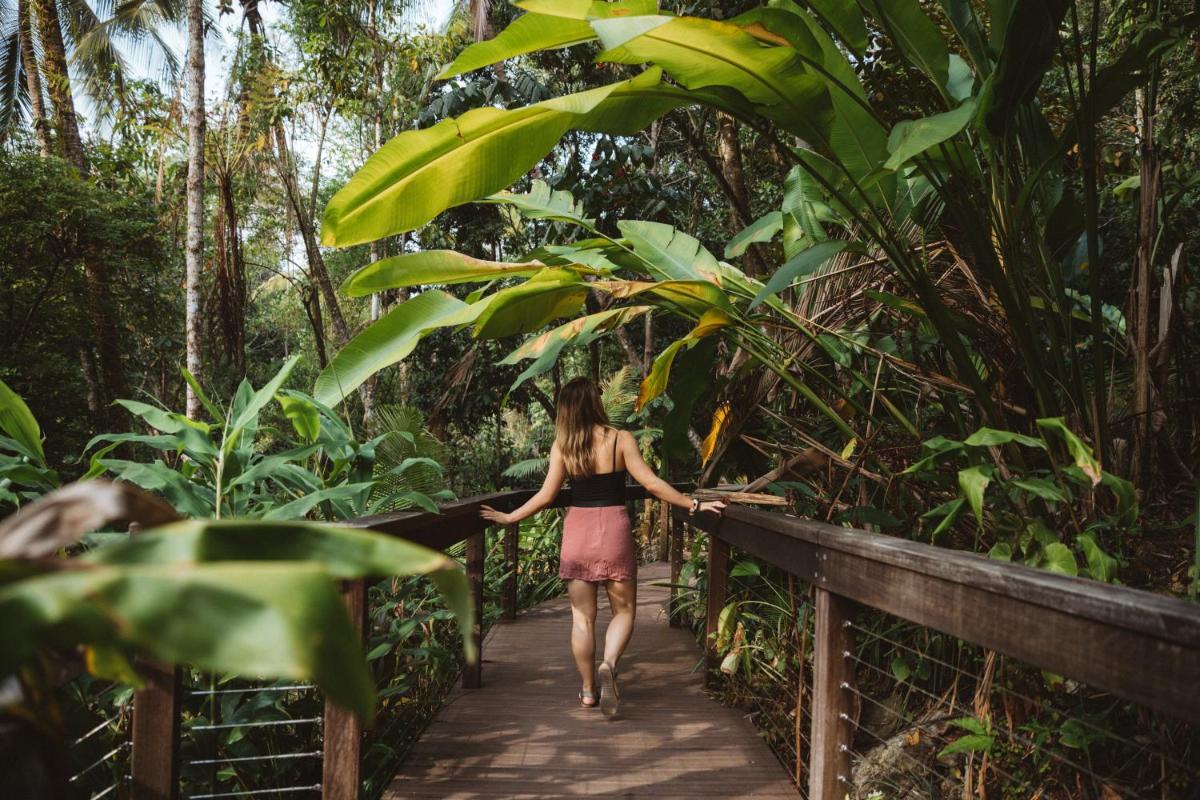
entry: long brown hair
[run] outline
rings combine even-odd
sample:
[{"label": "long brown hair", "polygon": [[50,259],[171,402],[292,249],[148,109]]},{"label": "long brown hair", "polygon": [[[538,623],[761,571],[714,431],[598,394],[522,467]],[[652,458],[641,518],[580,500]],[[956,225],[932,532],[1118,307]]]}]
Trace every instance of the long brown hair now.
[{"label": "long brown hair", "polygon": [[610,422],[602,403],[599,389],[592,380],[580,377],[570,381],[560,389],[556,415],[556,441],[562,453],[568,475],[575,477],[585,477],[595,473],[595,465],[593,455],[593,437],[596,426],[608,427]]}]

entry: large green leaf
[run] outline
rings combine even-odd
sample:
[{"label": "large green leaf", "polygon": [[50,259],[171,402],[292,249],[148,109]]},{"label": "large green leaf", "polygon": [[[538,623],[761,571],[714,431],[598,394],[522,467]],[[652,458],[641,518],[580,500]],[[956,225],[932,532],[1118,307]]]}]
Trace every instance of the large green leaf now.
[{"label": "large green leaf", "polygon": [[890,208],[895,194],[896,180],[894,174],[878,173],[888,156],[888,134],[881,124],[856,100],[841,93],[835,93],[832,98],[835,114],[829,137],[829,146],[833,153],[857,186],[856,194],[861,191],[874,204],[883,209]]},{"label": "large green leaf", "polygon": [[652,69],[625,81],[511,110],[483,107],[425,129],[402,132],[376,152],[327,205],[323,222],[323,245],[346,246],[417,228],[448,208],[479,199],[503,189],[522,176],[547,153],[569,129],[631,135],[667,111],[697,101],[693,95],[662,83],[660,71]]},{"label": "large green leaf", "polygon": [[1010,34],[1004,37],[1004,46],[993,75],[989,101],[984,110],[987,127],[996,134],[1002,133],[1016,120],[1017,108],[1033,99],[1059,48],[1058,29],[1071,5],[1070,0],[1016,0],[1007,23]]},{"label": "large green leaf", "polygon": [[428,285],[447,285],[472,282],[482,282],[503,277],[531,276],[545,268],[539,261],[513,263],[488,261],[474,258],[452,250],[427,250],[381,259],[355,272],[342,284],[341,291],[349,296],[364,296],[387,289]]},{"label": "large green leaf", "polygon": [[493,39],[472,44],[459,54],[457,58],[436,76],[440,79],[445,79],[530,52],[561,48],[593,40],[597,37],[586,20],[619,16],[657,14],[656,0],[627,0],[616,2],[601,0],[578,2],[535,1],[516,4],[532,12],[519,17]]},{"label": "large green leaf", "polygon": [[552,190],[544,180],[533,180],[529,191],[524,193],[500,192],[482,199],[481,202],[509,205],[517,209],[523,216],[533,219],[545,219],[573,223],[591,230],[595,219],[585,217],[582,205],[577,203],[572,195],[564,190]]},{"label": "large green leaf", "polygon": [[976,465],[958,471],[958,483],[976,518],[980,527],[984,525],[984,495],[991,478],[991,468],[985,465]]},{"label": "large green leaf", "polygon": [[505,365],[518,363],[526,359],[535,359],[515,380],[510,390],[515,389],[527,380],[542,374],[551,368],[565,347],[586,345],[605,333],[623,326],[650,310],[652,306],[635,306],[611,309],[578,318],[531,338],[505,357],[500,363]]},{"label": "large green leaf", "polygon": [[842,41],[852,52],[861,57],[867,48],[867,32],[861,11],[853,0],[807,0],[807,4],[834,30]]},{"label": "large green leaf", "polygon": [[[150,564],[177,566],[210,562],[268,562],[293,561],[318,564],[332,577],[350,579],[376,576],[421,574],[438,577],[438,586],[448,607],[454,612],[464,633],[471,630],[473,618],[469,587],[459,565],[444,554],[400,538],[338,526],[298,522],[266,522],[258,520],[205,520],[172,523],[90,552],[81,558],[87,562],[112,566]],[[470,636],[465,636],[469,659],[474,657]]]},{"label": "large green leaf", "polygon": [[706,280],[720,285],[720,267],[715,257],[695,238],[669,225],[655,222],[632,220],[618,221],[618,229],[632,246],[635,253],[645,262],[648,272],[658,278],[665,280]]},{"label": "large green leaf", "polygon": [[46,466],[40,428],[34,416],[22,398],[8,387],[4,382],[0,380],[0,430],[5,431],[27,456],[42,466]]},{"label": "large green leaf", "polygon": [[895,170],[913,158],[956,135],[968,124],[975,112],[975,102],[972,97],[953,110],[917,120],[907,120],[897,123],[888,136],[887,149],[891,154],[884,165],[886,169]]},{"label": "large green leaf", "polygon": [[[803,10],[791,0],[771,0],[766,7],[749,10],[730,21],[758,38],[770,41],[769,37],[764,37],[761,29],[785,39],[798,53],[811,71],[821,75],[830,82],[829,91],[832,97],[838,94],[866,99],[865,92],[858,76],[842,48],[837,45],[813,15]],[[853,1],[837,0],[849,8],[862,24],[862,15]]]},{"label": "large green leaf", "polygon": [[937,27],[922,10],[918,0],[859,0],[859,4],[879,21],[907,58],[933,80],[939,90],[944,92],[949,79],[949,52],[945,41]]},{"label": "large green leaf", "polygon": [[772,211],[756,220],[746,227],[727,242],[724,253],[726,258],[734,258],[743,254],[750,244],[769,241],[783,229],[782,211]]},{"label": "large green leaf", "polygon": [[117,478],[134,484],[148,491],[161,493],[174,508],[182,514],[197,517],[205,517],[213,512],[214,501],[211,490],[191,482],[179,472],[157,460],[152,463],[139,463],[126,460],[102,458],[98,462]]},{"label": "large green leaf", "polygon": [[824,79],[811,72],[792,46],[763,46],[761,41],[732,23],[688,17],[644,16],[593,21],[592,25],[606,49],[597,59],[632,64],[650,62],[661,67],[687,88],[726,87],[734,89],[759,108],[760,113],[774,120],[787,130],[811,141],[825,141],[832,113]]},{"label": "large green leaf", "polygon": [[202,669],[265,678],[284,678],[315,681],[329,697],[368,721],[374,704],[374,685],[362,659],[361,646],[326,568],[319,563],[227,563],[172,566],[106,567],[64,571],[12,583],[0,590],[0,618],[4,619],[5,646],[0,653],[0,674],[8,674],[43,647],[71,647],[79,644],[137,650],[163,661],[190,664]]},{"label": "large green leaf", "polygon": [[583,281],[577,272],[567,269],[548,268],[524,283],[503,289],[490,296],[475,325],[474,335],[484,338],[498,338],[537,330],[552,320],[576,313],[582,306],[589,291],[589,284]]},{"label": "large green leaf", "polygon": [[657,282],[645,281],[598,281],[588,284],[593,288],[610,294],[619,299],[636,298],[666,307],[682,316],[697,319],[709,313],[720,316],[726,322],[736,313],[726,293],[713,283],[705,280],[670,280]]},{"label": "large green leaf", "polygon": [[1055,434],[1064,442],[1076,465],[1091,481],[1094,486],[1102,481],[1102,471],[1100,463],[1095,457],[1091,446],[1074,434],[1065,423],[1064,418],[1040,418],[1036,422],[1041,429]]},{"label": "large green leaf", "polygon": [[443,68],[436,77],[440,79],[446,79],[490,65],[520,55],[532,52],[566,47],[595,39],[595,33],[585,19],[576,20],[540,14],[528,13],[519,17],[494,38],[473,44],[461,52],[453,62]]},{"label": "large green leaf", "polygon": [[656,358],[641,385],[636,406],[639,410],[652,400],[664,392],[668,383],[672,365],[681,348],[690,348],[705,337],[717,332],[728,324],[719,314],[708,317],[702,317],[693,330],[683,337],[674,341]]},{"label": "large green leaf", "polygon": [[408,356],[423,336],[434,329],[473,322],[487,301],[469,305],[451,295],[438,291],[426,291],[400,304],[344,346],[317,378],[313,393],[316,400],[323,405],[336,406],[370,376]]},{"label": "large green leaf", "polygon": [[234,417],[223,443],[223,448],[227,451],[235,445],[242,431],[256,422],[260,411],[275,398],[293,369],[300,359],[300,355],[294,355],[285,363],[271,380],[259,390],[255,391],[248,401]]},{"label": "large green leaf", "polygon": [[846,240],[826,240],[812,245],[791,258],[773,274],[751,303],[750,308],[754,308],[770,296],[774,295],[790,286],[796,279],[810,274],[818,269],[836,255],[855,244]]}]

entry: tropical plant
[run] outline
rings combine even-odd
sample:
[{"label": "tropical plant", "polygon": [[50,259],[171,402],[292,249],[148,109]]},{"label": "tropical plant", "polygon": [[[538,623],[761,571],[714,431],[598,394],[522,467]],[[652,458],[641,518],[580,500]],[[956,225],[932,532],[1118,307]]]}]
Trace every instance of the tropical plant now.
[{"label": "tropical plant", "polygon": [[[516,263],[483,262],[448,252],[411,253],[379,261],[350,278],[344,288],[351,295],[388,288],[526,278],[466,302],[431,289],[409,300],[352,342],[319,378],[315,395],[331,405],[375,371],[406,356],[430,329],[470,325],[475,336],[492,337],[535,331],[556,318],[577,315],[592,289],[639,305],[613,305],[535,337],[508,359],[535,358],[523,379],[546,370],[565,344],[586,342],[658,306],[692,321],[694,330],[662,352],[642,383],[642,404],[663,391],[676,354],[716,334],[775,373],[849,443],[862,440],[862,426],[893,420],[911,434],[918,423],[885,396],[866,404],[794,351],[807,342],[848,371],[852,387],[878,385],[869,375],[885,368],[903,380],[914,374],[968,398],[984,425],[1032,428],[1036,417],[1065,416],[1107,447],[1107,363],[1120,331],[1100,301],[1095,122],[1130,90],[1143,70],[1186,38],[1198,18],[1144,19],[1125,48],[1109,64],[1095,64],[1101,21],[1093,10],[1071,3],[1001,2],[984,15],[968,2],[943,4],[950,43],[918,2],[813,3],[807,8],[778,0],[725,21],[661,14],[649,2],[573,3],[540,0],[495,39],[469,47],[442,74],[444,78],[534,51],[593,41],[602,44],[599,62],[650,65],[630,80],[516,109],[483,108],[392,140],[328,203],[324,220],[324,243],[344,246],[415,228],[449,207],[475,201],[509,204],[532,218],[551,219],[582,229],[582,241],[540,248]],[[496,194],[538,162],[567,130],[629,135],[672,109],[695,105],[713,107],[755,127],[792,166],[781,207],[752,225],[725,250],[733,258],[749,243],[781,237],[785,260],[764,283],[750,278],[682,232],[651,221],[623,221],[616,237],[601,232],[568,197],[536,182],[529,194]],[[870,291],[873,310],[935,335],[915,363],[796,312],[779,298],[829,274],[881,266],[901,291]],[[854,67],[863,63],[869,26],[896,48],[929,99],[897,114],[875,106]],[[1051,71],[1071,87],[1065,122],[1054,125],[1038,106],[1037,89]],[[1081,182],[1085,202],[1080,203],[1066,178]],[[951,276],[962,276],[962,290],[942,289]],[[1077,144],[1082,174],[1070,173]]]},{"label": "tropical plant", "polygon": [[[155,431],[151,434],[129,433],[99,435],[89,445],[91,467],[86,477],[108,474],[161,494],[182,514],[197,517],[257,517],[267,520],[298,519],[317,514],[333,521],[416,505],[436,512],[436,500],[451,497],[432,476],[441,474],[439,464],[426,456],[404,457],[380,470],[376,466],[376,451],[380,446],[403,449],[403,445],[388,445],[390,437],[416,441],[412,431],[386,430],[365,443],[356,442],[348,426],[331,410],[302,393],[281,388],[299,359],[293,356],[261,389],[255,390],[244,380],[225,411],[213,403],[190,375],[186,375],[209,416],[209,421],[198,420],[145,403],[125,399],[117,402]],[[259,415],[271,403],[277,402],[295,437],[288,442],[280,431],[261,424]],[[140,445],[164,454],[149,463],[114,457],[114,451],[123,444]]]},{"label": "tropical plant", "polygon": [[23,399],[0,380],[0,431],[7,435],[0,437],[0,508],[18,506],[58,486],[59,480],[57,473],[47,463],[43,447],[41,429],[36,419]]}]

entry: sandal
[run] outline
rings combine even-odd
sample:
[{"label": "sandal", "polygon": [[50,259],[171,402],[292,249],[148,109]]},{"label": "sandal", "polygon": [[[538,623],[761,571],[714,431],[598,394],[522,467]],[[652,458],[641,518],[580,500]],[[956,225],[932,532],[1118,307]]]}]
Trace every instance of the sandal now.
[{"label": "sandal", "polygon": [[619,701],[619,692],[617,686],[617,671],[608,662],[602,662],[598,669],[598,675],[601,685],[600,705],[602,713],[610,718],[616,714]]},{"label": "sandal", "polygon": [[578,694],[580,705],[584,708],[595,708],[597,704],[596,691],[582,690]]}]

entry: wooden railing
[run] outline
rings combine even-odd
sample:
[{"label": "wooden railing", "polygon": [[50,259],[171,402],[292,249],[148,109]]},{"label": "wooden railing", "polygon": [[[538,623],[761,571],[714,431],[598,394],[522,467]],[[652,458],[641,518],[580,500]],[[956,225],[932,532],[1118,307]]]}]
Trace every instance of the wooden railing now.
[{"label": "wooden railing", "polygon": [[[854,681],[852,665],[843,655],[853,650],[853,620],[857,605],[877,609],[1079,681],[1176,717],[1200,721],[1200,606],[1146,592],[1051,573],[966,553],[789,516],[732,506],[719,518],[711,515],[665,514],[673,585],[678,587],[687,524],[709,534],[706,629],[714,634],[725,601],[730,549],[735,548],[815,586],[815,622],[808,797],[841,798],[853,732],[848,688]],[[441,513],[407,512],[349,520],[342,524],[398,536],[442,551],[466,540],[466,566],[476,608],[475,644],[482,654],[484,535],[489,525],[478,515],[481,504],[511,511],[532,496],[528,490],[475,497],[443,506]],[[134,800],[172,800],[178,796],[179,670],[153,664],[146,687],[135,694],[132,788]],[[326,800],[356,800],[360,784],[362,728],[355,717],[329,702],[325,705],[322,795]],[[513,620],[517,609],[518,528],[506,527],[503,549],[507,579],[502,591],[502,617]],[[351,618],[365,633],[367,580],[345,582],[342,590]],[[479,687],[483,680],[481,659],[463,671],[463,686]],[[680,624],[680,588],[672,589],[671,624]],[[718,662],[714,635],[706,636],[710,675]],[[554,506],[570,505],[570,491],[563,491]],[[646,498],[641,488],[631,489],[630,500]]]},{"label": "wooden railing", "polygon": [[[808,787],[810,799],[844,797],[854,728],[852,707],[853,663],[844,656],[854,651],[852,620],[859,606],[880,610],[1185,720],[1200,721],[1200,605],[1139,590],[1062,575],[972,554],[784,515],[733,506],[720,518],[675,511],[675,521],[700,528],[709,534],[706,630],[713,634],[724,603],[731,546],[813,585],[815,627]],[[717,662],[713,636],[707,637],[710,668]]]}]

